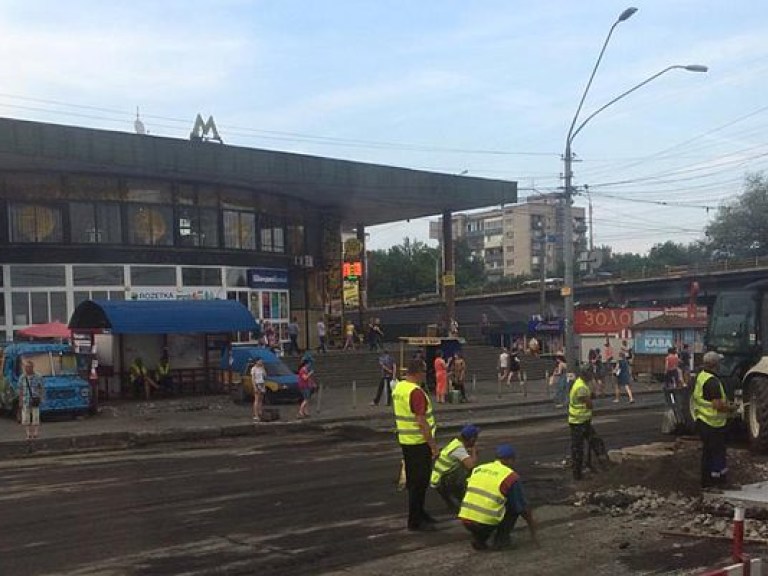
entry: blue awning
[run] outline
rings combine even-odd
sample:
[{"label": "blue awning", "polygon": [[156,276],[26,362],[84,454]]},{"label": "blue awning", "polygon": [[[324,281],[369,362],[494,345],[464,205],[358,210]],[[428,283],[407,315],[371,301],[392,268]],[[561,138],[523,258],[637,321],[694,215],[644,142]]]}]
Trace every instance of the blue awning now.
[{"label": "blue awning", "polygon": [[237,301],[229,300],[153,300],[149,301],[115,300],[87,300],[77,306],[69,322],[69,328],[74,331],[111,333],[116,334],[178,334],[203,333],[208,334],[247,331],[259,332],[259,326],[247,308]]}]

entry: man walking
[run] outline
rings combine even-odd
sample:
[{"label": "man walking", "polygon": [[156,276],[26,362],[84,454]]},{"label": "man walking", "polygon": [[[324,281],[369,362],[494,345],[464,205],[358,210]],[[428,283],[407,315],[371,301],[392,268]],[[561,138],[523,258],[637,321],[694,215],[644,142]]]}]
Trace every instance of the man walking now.
[{"label": "man walking", "polygon": [[318,340],[318,346],[317,351],[325,354],[327,351],[327,341],[326,343],[327,331],[326,326],[324,321],[322,318],[317,321],[316,329]]},{"label": "man walking", "polygon": [[409,363],[405,378],[398,383],[393,394],[394,412],[398,442],[401,446],[405,468],[409,510],[407,528],[411,531],[434,531],[434,520],[424,509],[425,498],[430,479],[432,459],[438,457],[438,451],[435,436],[436,425],[429,396],[421,389],[425,379],[425,364],[420,360],[414,359]]},{"label": "man walking", "polygon": [[391,383],[396,373],[396,366],[393,358],[385,348],[377,361],[381,370],[381,376],[375,397],[370,406],[378,406],[383,392],[386,394],[386,405],[390,407],[392,395]]},{"label": "man walking", "polygon": [[300,328],[296,316],[294,316],[291,321],[287,326],[287,332],[290,340],[289,345],[288,354],[300,354],[300,350],[298,344],[298,340]]},{"label": "man walking", "polygon": [[429,485],[438,492],[445,502],[452,513],[456,513],[465,495],[467,484],[467,478],[472,469],[477,465],[477,441],[480,431],[478,427],[472,424],[463,427],[458,437],[450,441],[441,451],[434,465]]},{"label": "man walking", "polygon": [[458,515],[465,527],[472,535],[471,545],[476,550],[488,550],[487,540],[493,535],[493,549],[505,549],[511,546],[511,532],[515,525],[518,517],[522,515],[525,518],[534,543],[538,546],[535,522],[524,495],[520,478],[513,469],[516,453],[510,444],[502,444],[496,448],[496,461],[477,466],[468,480],[466,493]]},{"label": "man walking", "polygon": [[44,398],[44,386],[42,378],[34,372],[34,363],[30,360],[25,360],[23,367],[23,373],[19,380],[19,405],[21,409],[21,423],[25,428],[27,440],[37,439],[40,425],[40,407]]},{"label": "man walking", "polygon": [[701,475],[702,488],[721,487],[726,486],[727,462],[726,439],[726,427],[729,408],[728,401],[722,384],[717,375],[719,366],[722,356],[716,352],[712,351],[703,354],[703,367],[697,377],[693,393],[694,409],[697,430],[702,442]]},{"label": "man walking", "polygon": [[502,347],[498,362],[498,367],[499,381],[509,384],[510,370],[510,355],[506,347]]},{"label": "man walking", "polygon": [[571,435],[572,470],[574,480],[581,480],[584,455],[584,444],[586,440],[588,450],[587,457],[588,466],[591,464],[591,453],[589,449],[589,444],[594,432],[591,425],[593,404],[591,391],[587,383],[593,376],[591,367],[587,367],[582,369],[571,389],[568,410],[568,419]]}]

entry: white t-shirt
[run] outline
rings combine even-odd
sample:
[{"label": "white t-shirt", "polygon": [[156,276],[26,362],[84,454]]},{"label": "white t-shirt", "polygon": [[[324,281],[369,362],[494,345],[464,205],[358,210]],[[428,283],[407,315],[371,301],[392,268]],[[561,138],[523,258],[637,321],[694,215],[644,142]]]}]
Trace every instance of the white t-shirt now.
[{"label": "white t-shirt", "polygon": [[257,365],[254,365],[251,370],[251,376],[254,386],[262,390],[264,389],[266,373],[265,369],[261,366]]},{"label": "white t-shirt", "polygon": [[326,335],[326,327],[323,321],[318,321],[317,324],[317,333],[318,337],[325,337]]},{"label": "white t-shirt", "polygon": [[510,357],[508,353],[505,351],[500,354],[499,359],[499,364],[500,368],[509,368],[509,361]]}]

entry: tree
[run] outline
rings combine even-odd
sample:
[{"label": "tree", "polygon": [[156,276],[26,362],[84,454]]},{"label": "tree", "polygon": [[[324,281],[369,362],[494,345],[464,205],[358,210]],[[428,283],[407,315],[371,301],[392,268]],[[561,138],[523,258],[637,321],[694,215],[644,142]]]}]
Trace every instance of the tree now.
[{"label": "tree", "polygon": [[718,250],[732,254],[736,257],[745,257],[762,256],[768,254],[768,227],[764,222],[768,214],[768,178],[762,173],[746,175],[744,192],[731,201],[719,207],[715,218],[706,228],[706,233],[712,250]]}]

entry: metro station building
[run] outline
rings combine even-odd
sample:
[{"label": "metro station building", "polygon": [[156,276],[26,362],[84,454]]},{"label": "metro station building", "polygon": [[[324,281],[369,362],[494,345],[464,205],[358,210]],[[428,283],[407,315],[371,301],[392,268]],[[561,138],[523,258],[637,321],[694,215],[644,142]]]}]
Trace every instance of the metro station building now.
[{"label": "metro station building", "polygon": [[[243,303],[258,321],[274,322],[283,337],[290,318],[296,315],[303,328],[302,345],[314,339],[314,323],[322,315],[333,325],[342,325],[342,231],[355,230],[357,238],[364,242],[366,226],[457,211],[516,202],[516,183],[442,174],[296,154],[225,145],[196,138],[187,140],[6,119],[0,119],[0,220],[6,224],[0,228],[0,339],[12,340],[16,331],[30,324],[69,319],[78,303],[90,299],[124,300],[231,299]],[[361,280],[360,307],[365,305],[365,270]]]}]

